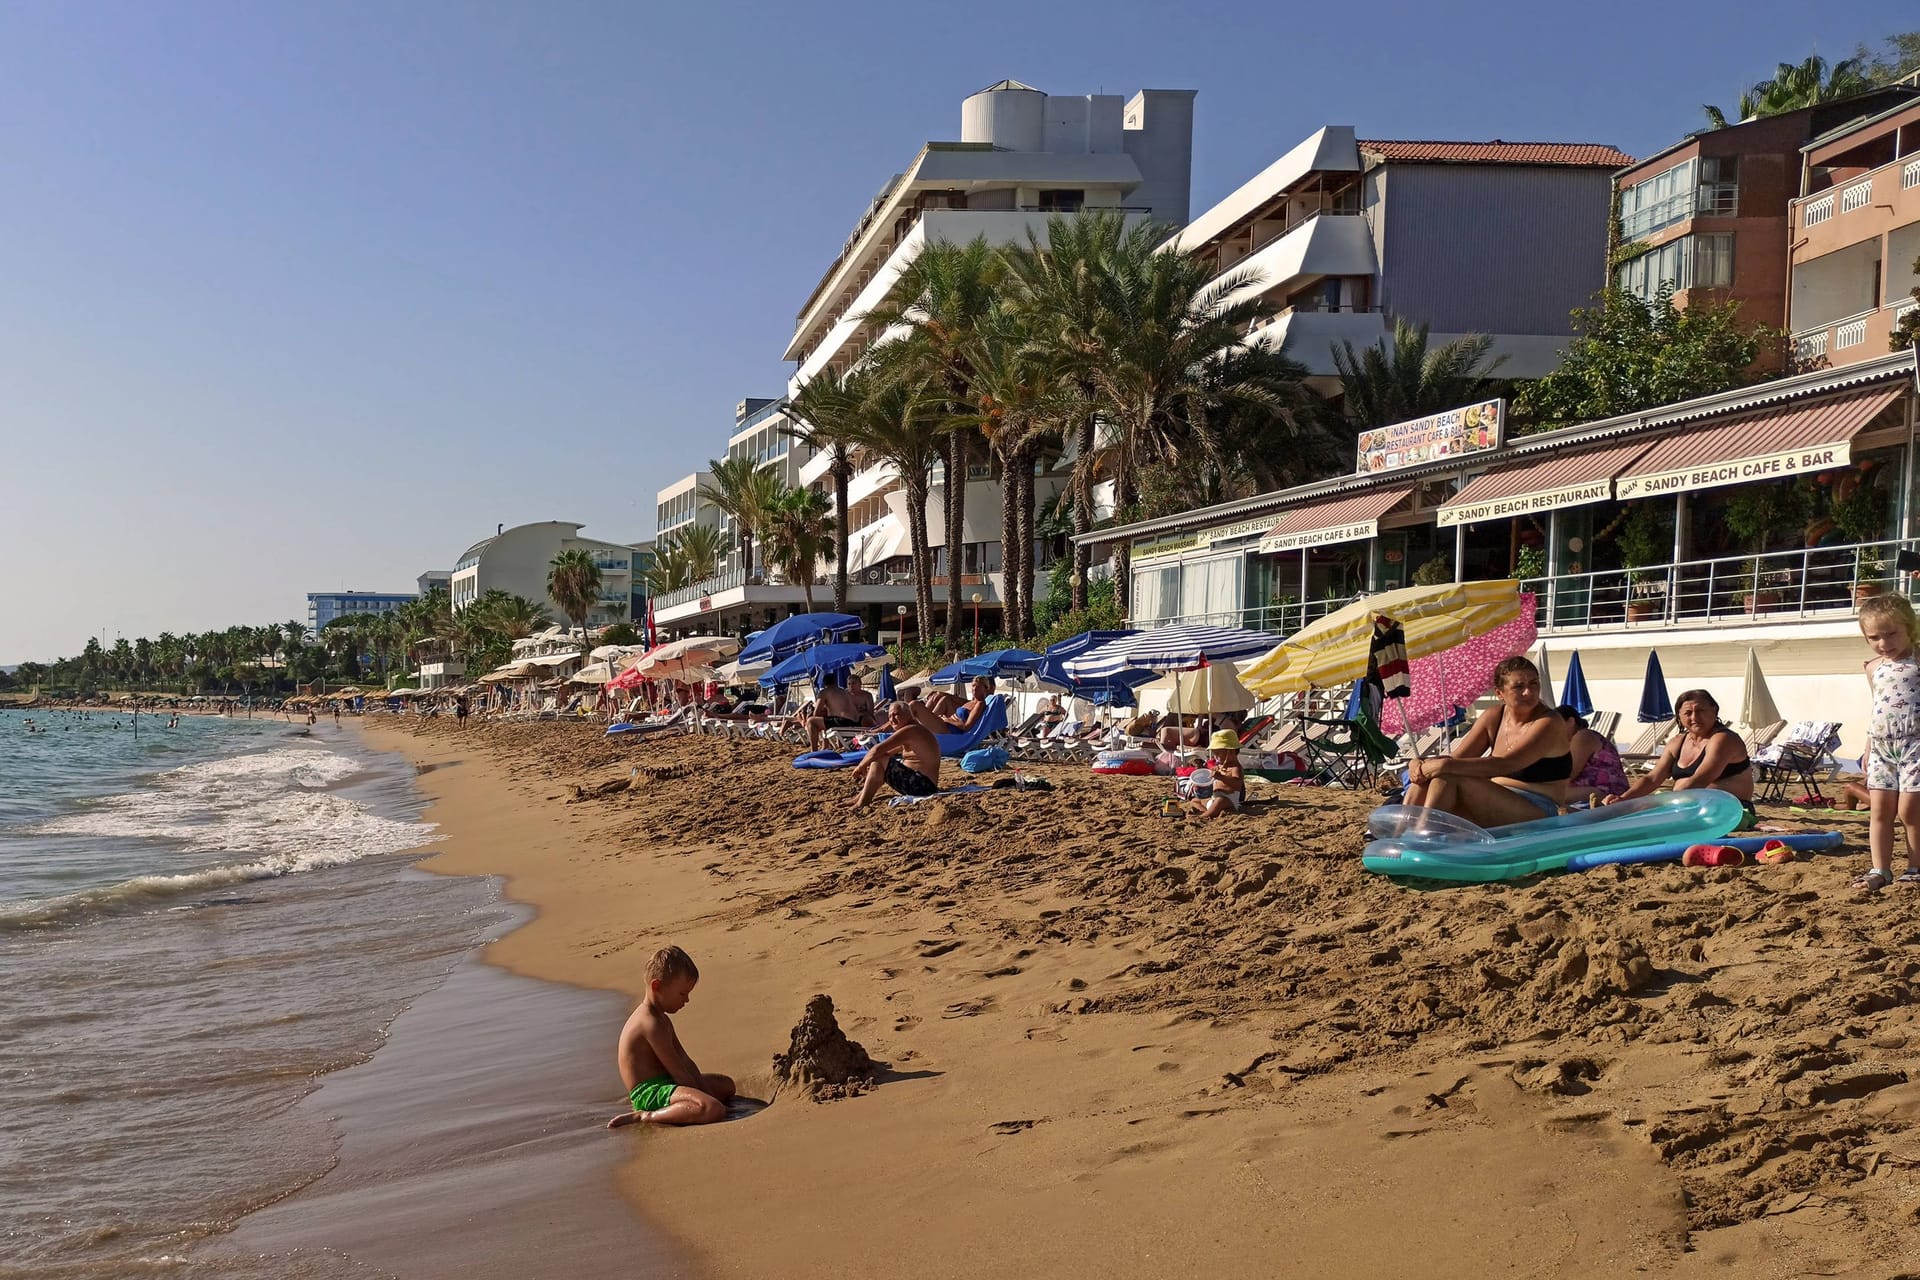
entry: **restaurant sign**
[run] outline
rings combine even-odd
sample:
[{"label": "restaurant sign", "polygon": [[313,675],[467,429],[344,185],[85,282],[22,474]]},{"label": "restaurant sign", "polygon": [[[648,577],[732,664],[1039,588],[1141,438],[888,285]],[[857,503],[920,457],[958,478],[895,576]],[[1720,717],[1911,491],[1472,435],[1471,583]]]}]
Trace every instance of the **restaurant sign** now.
[{"label": "restaurant sign", "polygon": [[1697,465],[1660,473],[1623,476],[1618,482],[1618,496],[1623,499],[1671,494],[1689,490],[1771,480],[1793,475],[1847,466],[1851,460],[1851,442],[1841,442],[1740,459]]},{"label": "restaurant sign", "polygon": [[1551,490],[1496,498],[1480,502],[1439,508],[1437,515],[1438,527],[1447,527],[1604,501],[1612,495],[1612,480],[1604,478]]},{"label": "restaurant sign", "polygon": [[1507,406],[1501,398],[1358,433],[1358,473],[1364,476],[1491,450],[1501,446]]},{"label": "restaurant sign", "polygon": [[1167,535],[1157,539],[1137,541],[1132,544],[1130,555],[1133,563],[1179,555],[1184,553],[1207,549],[1216,544],[1229,542],[1263,532],[1272,527],[1274,518],[1270,515],[1262,518],[1240,522],[1232,525],[1200,531]]},{"label": "restaurant sign", "polygon": [[1309,530],[1273,535],[1263,538],[1259,546],[1260,552],[1276,552],[1339,543],[1367,540],[1376,537],[1378,532],[1378,519],[1371,519]]}]

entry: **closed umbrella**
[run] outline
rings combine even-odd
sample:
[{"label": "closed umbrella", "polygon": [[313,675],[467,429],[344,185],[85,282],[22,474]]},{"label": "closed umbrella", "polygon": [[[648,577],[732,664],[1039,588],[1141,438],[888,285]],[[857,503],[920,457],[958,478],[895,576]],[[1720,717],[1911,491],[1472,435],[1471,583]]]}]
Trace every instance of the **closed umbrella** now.
[{"label": "closed umbrella", "polygon": [[1537,664],[1540,680],[1540,700],[1543,706],[1556,707],[1560,704],[1554,695],[1547,646],[1543,643],[1540,647]]},{"label": "closed umbrella", "polygon": [[1752,729],[1776,723],[1782,719],[1767,684],[1754,648],[1750,646],[1748,650],[1741,716],[1741,723],[1745,728]]},{"label": "closed umbrella", "polygon": [[1562,688],[1560,705],[1570,706],[1579,716],[1588,717],[1594,713],[1594,706],[1584,675],[1579,654],[1576,650],[1569,660]]},{"label": "closed umbrella", "polygon": [[896,691],[892,675],[892,668],[890,664],[882,667],[878,683],[876,695],[878,702],[890,702],[896,699]]},{"label": "closed umbrella", "polygon": [[1637,715],[1639,723],[1655,724],[1673,720],[1674,711],[1656,651],[1650,650]]},{"label": "closed umbrella", "polygon": [[1347,605],[1292,636],[1241,669],[1241,678],[1248,687],[1262,696],[1329,688],[1364,678],[1374,634],[1374,617],[1384,615],[1400,623],[1404,631],[1408,659],[1414,660],[1451,648],[1513,620],[1522,609],[1517,580],[1499,580],[1404,588],[1367,597]]}]

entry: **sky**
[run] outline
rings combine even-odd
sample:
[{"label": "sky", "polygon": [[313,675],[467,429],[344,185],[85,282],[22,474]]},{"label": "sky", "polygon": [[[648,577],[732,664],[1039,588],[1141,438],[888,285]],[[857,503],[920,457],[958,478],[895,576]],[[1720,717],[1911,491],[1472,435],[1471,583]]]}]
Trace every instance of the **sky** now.
[{"label": "sky", "polygon": [[957,139],[961,98],[1008,76],[1059,94],[1197,89],[1192,210],[1202,211],[1324,123],[1352,124],[1362,137],[1598,141],[1644,156],[1675,141],[1781,60],[1847,56],[1856,44],[1920,25],[1910,0],[1660,3],[1301,4],[1054,0],[945,6],[584,0],[354,2],[15,0],[0,7],[0,663],[73,655],[91,635],[132,637],[304,618],[307,591],[404,590],[501,524],[564,518],[620,543],[652,537],[655,491],[723,453],[737,400],[783,392],[794,316],[875,192],[929,140]]}]

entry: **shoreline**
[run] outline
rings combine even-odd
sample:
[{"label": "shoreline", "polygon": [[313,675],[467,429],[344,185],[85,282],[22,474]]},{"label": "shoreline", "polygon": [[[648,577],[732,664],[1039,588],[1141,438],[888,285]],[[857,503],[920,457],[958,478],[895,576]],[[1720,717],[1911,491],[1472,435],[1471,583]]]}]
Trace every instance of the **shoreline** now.
[{"label": "shoreline", "polygon": [[[913,1268],[923,1274],[1159,1274],[1173,1258],[1200,1274],[1449,1274],[1500,1267],[1534,1275],[1881,1273],[1916,1250],[1897,1227],[1914,1195],[1903,1170],[1920,1162],[1920,1090],[1894,1062],[1920,1035],[1914,990],[1858,974],[1862,946],[1892,956],[1920,922],[1920,895],[1845,898],[1846,856],[1746,872],[1635,868],[1431,893],[1360,874],[1353,854],[1367,796],[1277,788],[1257,816],[1201,826],[1150,817],[1165,784],[1046,767],[1054,793],[981,795],[848,815],[845,777],[796,774],[779,746],[682,738],[611,746],[589,727],[547,723],[469,729],[401,720],[362,727],[370,743],[413,760],[449,845],[420,863],[425,870],[494,875],[535,917],[484,948],[485,961],[523,975],[636,998],[647,955],[670,940],[693,953],[704,981],[678,1027],[695,1059],[775,1103],[748,1122],[685,1131],[622,1130],[621,1191],[706,1273],[823,1276]],[[889,1067],[868,1096],[819,1105],[773,1088],[769,1061],[813,992],[833,995],[843,1027]],[[623,780],[639,766],[643,788],[576,800],[573,787]],[[606,1105],[620,1107],[607,1025]]]}]

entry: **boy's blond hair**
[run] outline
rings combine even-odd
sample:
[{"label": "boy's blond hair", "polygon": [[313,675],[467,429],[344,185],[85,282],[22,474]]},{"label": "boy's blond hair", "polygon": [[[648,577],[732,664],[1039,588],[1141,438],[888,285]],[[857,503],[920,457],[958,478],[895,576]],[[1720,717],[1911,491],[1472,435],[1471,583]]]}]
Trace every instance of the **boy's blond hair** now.
[{"label": "boy's blond hair", "polygon": [[1911,646],[1920,647],[1920,619],[1908,598],[1903,595],[1890,593],[1871,597],[1862,603],[1859,609],[1859,618],[1863,621],[1871,617],[1879,617],[1894,621],[1902,628]]},{"label": "boy's blond hair", "polygon": [[647,963],[646,977],[650,983],[656,981],[664,983],[681,978],[697,983],[700,975],[697,967],[689,955],[677,945],[669,945],[656,952]]}]

